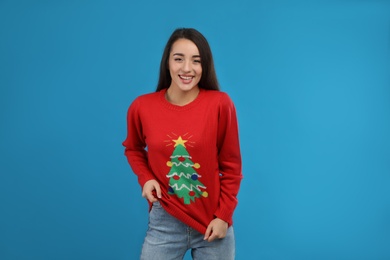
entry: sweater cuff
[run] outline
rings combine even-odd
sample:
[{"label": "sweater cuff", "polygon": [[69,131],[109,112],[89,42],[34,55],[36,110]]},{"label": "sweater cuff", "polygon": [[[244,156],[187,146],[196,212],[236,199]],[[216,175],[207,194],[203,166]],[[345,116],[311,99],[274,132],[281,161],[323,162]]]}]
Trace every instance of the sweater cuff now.
[{"label": "sweater cuff", "polygon": [[150,180],[155,179],[152,175],[149,174],[145,174],[141,176],[138,176],[138,181],[141,187],[141,189],[142,189],[146,182]]},{"label": "sweater cuff", "polygon": [[234,213],[229,210],[218,209],[215,213],[214,215],[218,218],[223,220],[224,221],[228,223],[228,226],[230,226],[234,223],[233,222],[232,218],[233,214]]}]

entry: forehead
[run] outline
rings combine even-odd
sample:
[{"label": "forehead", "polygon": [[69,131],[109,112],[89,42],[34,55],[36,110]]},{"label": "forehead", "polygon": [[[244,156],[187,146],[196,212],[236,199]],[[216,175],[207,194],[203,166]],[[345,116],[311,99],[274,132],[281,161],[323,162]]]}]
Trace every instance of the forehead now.
[{"label": "forehead", "polygon": [[183,54],[194,55],[199,55],[199,51],[195,43],[190,40],[186,39],[179,39],[173,43],[171,50],[171,54],[179,53]]}]

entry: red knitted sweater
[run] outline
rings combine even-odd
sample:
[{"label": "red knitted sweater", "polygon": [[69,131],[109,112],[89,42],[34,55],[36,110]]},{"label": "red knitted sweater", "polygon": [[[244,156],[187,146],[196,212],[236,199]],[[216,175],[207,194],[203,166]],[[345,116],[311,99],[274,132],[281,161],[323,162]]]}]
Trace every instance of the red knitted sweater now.
[{"label": "red knitted sweater", "polygon": [[125,148],[125,154],[133,171],[138,177],[138,181],[142,188],[147,180],[156,179],[160,185],[162,192],[161,204],[168,213],[195,229],[204,234],[210,221],[217,217],[232,225],[232,216],[237,203],[237,195],[242,177],[241,168],[241,158],[239,144],[237,119],[234,104],[226,93],[201,89],[199,94],[195,100],[184,106],[179,106],[169,103],[165,98],[166,89],[157,92],[143,95],[135,99],[129,108],[127,118],[127,137],[123,144]]}]

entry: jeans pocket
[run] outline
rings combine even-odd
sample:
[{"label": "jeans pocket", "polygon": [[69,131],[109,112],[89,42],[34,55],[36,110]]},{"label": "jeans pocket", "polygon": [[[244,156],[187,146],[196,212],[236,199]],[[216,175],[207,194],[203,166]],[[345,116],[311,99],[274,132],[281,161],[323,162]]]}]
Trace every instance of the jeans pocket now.
[{"label": "jeans pocket", "polygon": [[155,229],[159,226],[163,224],[163,223],[166,218],[166,214],[167,214],[161,205],[160,202],[156,201],[158,202],[153,202],[151,211],[149,213],[149,228]]},{"label": "jeans pocket", "polygon": [[162,208],[162,207],[159,201],[155,201],[157,202],[153,202],[152,207],[153,208]]}]

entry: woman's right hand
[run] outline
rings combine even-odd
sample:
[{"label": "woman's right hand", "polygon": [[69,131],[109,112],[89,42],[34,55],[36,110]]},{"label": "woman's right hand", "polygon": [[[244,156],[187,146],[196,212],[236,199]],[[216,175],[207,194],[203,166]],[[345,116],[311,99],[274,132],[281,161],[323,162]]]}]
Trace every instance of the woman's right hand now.
[{"label": "woman's right hand", "polygon": [[153,195],[153,191],[155,191],[158,198],[161,198],[161,191],[160,186],[156,180],[153,179],[148,181],[144,184],[142,191],[142,197],[146,198],[148,201],[152,203],[158,201],[158,199]]}]

